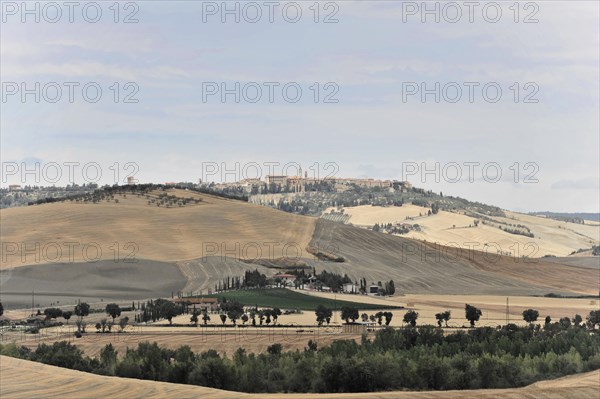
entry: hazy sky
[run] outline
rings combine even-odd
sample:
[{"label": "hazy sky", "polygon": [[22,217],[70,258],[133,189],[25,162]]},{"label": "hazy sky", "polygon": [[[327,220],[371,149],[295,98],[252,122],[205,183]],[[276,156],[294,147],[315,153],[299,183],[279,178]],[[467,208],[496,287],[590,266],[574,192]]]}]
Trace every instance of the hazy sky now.
[{"label": "hazy sky", "polygon": [[[222,2],[176,1],[119,2],[118,15],[113,1],[80,2],[73,8],[29,2],[30,14],[25,13],[20,2],[2,2],[1,45],[1,151],[3,166],[2,184],[66,184],[71,169],[78,184],[95,179],[95,167],[102,172],[99,183],[114,183],[116,170],[120,181],[133,170],[139,182],[221,180],[223,168],[231,171],[225,178],[252,177],[259,163],[263,176],[269,172],[268,162],[279,162],[272,170],[281,174],[284,163],[301,164],[310,174],[399,179],[406,178],[415,185],[515,210],[599,211],[600,128],[599,123],[599,7],[597,1],[541,1],[513,6],[514,1],[480,2],[471,9],[464,3],[429,2],[430,13],[423,13],[422,2],[360,1],[228,2],[229,14],[223,12]],[[24,167],[34,169],[39,162],[41,172],[21,175]],[[58,163],[62,179],[55,179]],[[216,163],[219,173],[211,175]]]}]

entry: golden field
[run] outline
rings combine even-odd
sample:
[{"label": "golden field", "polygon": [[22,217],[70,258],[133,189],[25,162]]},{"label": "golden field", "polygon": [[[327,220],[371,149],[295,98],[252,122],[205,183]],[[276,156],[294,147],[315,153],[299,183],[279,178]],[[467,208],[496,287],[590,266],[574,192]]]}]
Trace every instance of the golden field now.
[{"label": "golden field", "polygon": [[34,397],[53,398],[68,398],[89,399],[102,397],[117,398],[163,398],[167,397],[219,399],[240,398],[298,399],[303,398],[326,399],[358,398],[405,399],[411,398],[434,399],[450,398],[481,399],[503,398],[510,399],[530,399],[534,398],[555,399],[575,398],[580,399],[596,399],[600,385],[600,371],[593,372],[546,381],[538,382],[524,388],[496,390],[403,392],[358,393],[350,394],[247,394],[196,386],[122,378],[101,376],[8,357],[0,355],[0,373],[2,377],[0,385],[0,396],[4,399],[29,399]]},{"label": "golden field", "polygon": [[[527,226],[535,236],[534,238],[507,233],[496,227],[480,223],[477,228],[473,226],[475,218],[459,213],[440,211],[436,215],[426,216],[430,208],[406,204],[400,207],[379,207],[367,205],[343,208],[344,213],[351,216],[348,223],[362,227],[371,227],[377,223],[400,223],[419,224],[421,231],[410,231],[405,237],[448,245],[454,243],[464,247],[464,243],[477,242],[480,246],[475,249],[484,250],[484,245],[497,245],[503,252],[515,256],[541,257],[545,255],[568,256],[573,251],[583,248],[590,248],[600,242],[600,224],[589,221],[585,224],[569,223],[541,217],[506,211],[506,217],[492,217],[492,219],[509,224],[519,224]],[[336,208],[328,208],[326,214]],[[531,244],[535,246],[524,247]]]},{"label": "golden field", "polygon": [[[265,258],[281,257],[284,245],[297,247],[304,251],[310,240],[314,229],[315,219],[282,212],[268,208],[219,197],[180,190],[168,190],[167,194],[185,198],[201,198],[202,202],[169,208],[150,205],[145,197],[133,194],[115,195],[117,202],[82,203],[66,202],[5,209],[0,210],[2,222],[0,239],[6,246],[8,242],[17,244],[16,254],[4,251],[0,265],[1,269],[12,268],[26,265],[65,262],[81,262],[98,256],[93,246],[84,254],[84,246],[97,243],[101,250],[101,259],[112,260],[116,255],[115,242],[119,248],[118,257],[173,262],[226,254],[232,258],[254,258],[259,250]],[[29,253],[23,258],[20,253],[23,247],[39,255],[37,260],[34,253]],[[41,247],[35,251],[36,243]]]}]

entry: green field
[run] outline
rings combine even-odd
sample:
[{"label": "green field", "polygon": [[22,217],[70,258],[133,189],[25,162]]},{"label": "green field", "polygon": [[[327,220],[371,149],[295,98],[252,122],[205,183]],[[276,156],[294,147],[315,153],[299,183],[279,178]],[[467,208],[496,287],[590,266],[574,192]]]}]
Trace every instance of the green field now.
[{"label": "green field", "polygon": [[250,306],[255,305],[261,307],[278,307],[281,309],[290,309],[315,310],[318,305],[323,305],[333,310],[338,310],[344,306],[348,306],[353,307],[359,310],[366,310],[385,309],[402,308],[397,306],[386,306],[361,303],[324,298],[308,295],[282,288],[275,288],[271,289],[254,289],[230,291],[204,296],[217,298],[221,302],[224,298],[228,301],[236,301],[246,306]]}]

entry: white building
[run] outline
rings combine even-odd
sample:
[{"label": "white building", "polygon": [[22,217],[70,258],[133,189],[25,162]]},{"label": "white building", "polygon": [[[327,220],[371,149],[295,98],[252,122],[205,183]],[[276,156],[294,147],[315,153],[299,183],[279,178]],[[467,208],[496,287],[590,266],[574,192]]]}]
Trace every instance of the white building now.
[{"label": "white building", "polygon": [[356,284],[352,283],[344,283],[342,289],[344,293],[350,293],[355,294],[359,292],[359,288]]}]

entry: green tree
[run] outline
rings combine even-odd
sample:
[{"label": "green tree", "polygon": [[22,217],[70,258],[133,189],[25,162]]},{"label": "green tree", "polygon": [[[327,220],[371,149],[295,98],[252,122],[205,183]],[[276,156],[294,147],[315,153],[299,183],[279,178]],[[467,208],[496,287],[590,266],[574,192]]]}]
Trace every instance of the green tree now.
[{"label": "green tree", "polygon": [[559,320],[559,324],[565,329],[569,328],[571,325],[571,321],[569,317],[564,317]]},{"label": "green tree", "polygon": [[267,351],[269,354],[274,355],[280,355],[282,351],[282,345],[278,343],[268,346]]},{"label": "green tree", "polygon": [[465,318],[469,321],[472,328],[475,326],[475,322],[479,321],[480,318],[482,314],[482,311],[476,307],[468,304],[466,304],[465,307]]},{"label": "green tree", "polygon": [[357,309],[353,307],[345,306],[341,308],[341,318],[344,319],[347,324],[351,322],[350,321],[351,319],[353,324],[358,317],[359,319],[359,313]]},{"label": "green tree", "polygon": [[208,321],[210,321],[210,317],[206,311],[204,311],[203,314],[202,318],[205,326],[206,324],[207,326]]},{"label": "green tree", "polygon": [[532,309],[525,309],[522,314],[523,316],[523,320],[530,324],[534,323],[538,319],[539,315],[539,311]]},{"label": "green tree", "polygon": [[224,314],[220,314],[219,316],[221,320],[223,325],[224,325],[227,319],[227,316]]},{"label": "green tree", "polygon": [[244,313],[241,317],[241,319],[244,325],[246,325],[246,323],[247,323],[249,319],[248,315]]},{"label": "green tree", "polygon": [[75,306],[74,310],[74,314],[82,319],[84,317],[89,315],[90,307],[88,303],[82,302]]},{"label": "green tree", "polygon": [[68,325],[69,321],[69,320],[72,316],[73,312],[71,311],[64,311],[62,315],[62,316],[67,322]]},{"label": "green tree", "polygon": [[278,317],[282,314],[282,312],[279,307],[274,307],[271,312],[271,313],[273,320],[274,324],[277,324]]},{"label": "green tree", "polygon": [[173,317],[177,316],[178,312],[174,303],[170,301],[163,301],[160,305],[159,309],[159,313],[161,317],[167,319],[170,325],[172,322]]},{"label": "green tree", "polygon": [[388,284],[387,282],[386,289],[386,294],[389,295],[394,295],[396,290],[395,289],[395,285],[393,280],[390,280]]},{"label": "green tree", "polygon": [[55,319],[62,316],[63,311],[59,308],[48,308],[44,310],[44,315],[49,319]]},{"label": "green tree", "polygon": [[443,319],[445,323],[445,326],[448,327],[448,322],[451,318],[451,311],[449,310],[445,310],[447,311],[443,312]]},{"label": "green tree", "polygon": [[318,346],[317,342],[313,341],[314,340],[309,340],[307,346],[306,351],[311,351],[316,352],[318,348]]},{"label": "green tree", "polygon": [[419,314],[413,310],[408,310],[410,311],[406,312],[403,318],[403,322],[410,325],[410,326],[415,327],[416,325]]},{"label": "green tree", "polygon": [[190,322],[192,323],[197,327],[199,319],[197,311],[194,311],[192,314],[191,318],[190,316]]},{"label": "green tree", "polygon": [[326,320],[331,318],[332,314],[332,310],[328,308],[323,305],[318,305],[316,311],[315,309],[316,320],[318,325],[321,326]]},{"label": "green tree", "polygon": [[236,325],[237,320],[241,317],[242,314],[240,310],[238,309],[231,309],[227,312],[227,316],[231,321],[233,325]]},{"label": "green tree", "polygon": [[107,324],[107,320],[106,318],[102,318],[99,323],[100,323],[101,328],[101,332],[104,333],[106,330]]},{"label": "green tree", "polygon": [[593,329],[595,325],[600,324],[600,310],[592,310],[587,317],[587,322],[589,329]]},{"label": "green tree", "polygon": [[4,308],[3,307],[2,302],[0,302],[0,316],[2,316],[4,312]]},{"label": "green tree", "polygon": [[114,323],[115,318],[121,315],[121,310],[118,304],[114,303],[111,303],[106,305],[105,309],[105,313],[110,316],[112,317],[113,323]]},{"label": "green tree", "polygon": [[573,319],[572,321],[575,326],[579,326],[582,322],[583,320],[581,315],[577,314],[576,314]]},{"label": "green tree", "polygon": [[129,317],[125,316],[126,317],[121,317],[118,324],[119,324],[120,332],[123,332],[129,321]]},{"label": "green tree", "polygon": [[114,348],[111,343],[110,343],[100,350],[100,365],[108,375],[114,375],[117,364],[117,358],[118,352]]},{"label": "green tree", "polygon": [[385,325],[388,326],[390,324],[393,317],[393,313],[391,312],[384,312],[385,321]]},{"label": "green tree", "polygon": [[438,327],[442,328],[442,323],[444,319],[443,317],[443,313],[438,313],[434,315],[438,324]]},{"label": "green tree", "polygon": [[440,328],[442,327],[442,322],[445,322],[445,326],[448,327],[448,324],[447,324],[451,317],[451,312],[448,310],[446,311],[435,314],[435,317]]}]

